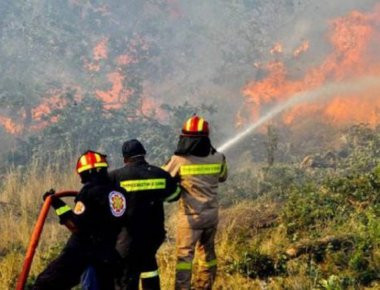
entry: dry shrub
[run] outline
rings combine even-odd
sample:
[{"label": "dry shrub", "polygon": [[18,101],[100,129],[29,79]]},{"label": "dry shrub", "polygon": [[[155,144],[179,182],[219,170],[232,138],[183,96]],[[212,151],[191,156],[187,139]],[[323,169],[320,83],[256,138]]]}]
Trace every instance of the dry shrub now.
[{"label": "dry shrub", "polygon": [[[0,289],[12,289],[23,262],[25,251],[29,241],[32,230],[42,205],[42,193],[54,187],[57,191],[67,189],[77,189],[79,185],[79,180],[73,170],[63,170],[50,165],[42,166],[37,159],[26,168],[18,168],[12,169],[4,176],[0,191],[0,202],[1,206],[0,215]],[[57,223],[57,219],[51,210],[48,220],[45,225],[44,231],[35,257],[31,271],[31,276],[35,276],[47,263],[43,256],[53,247],[67,238],[69,233],[66,229]]]},{"label": "dry shrub", "polygon": [[[286,249],[290,242],[286,234],[286,229],[277,222],[277,217],[283,209],[281,203],[263,198],[253,201],[243,201],[229,208],[220,210],[220,221],[216,241],[216,248],[218,259],[218,274],[214,289],[309,289],[318,286],[316,281],[320,278],[322,267],[316,266],[311,267],[305,256],[287,263],[287,276],[271,277],[265,280],[251,279],[237,272],[229,272],[228,268],[230,264],[241,259],[243,253],[247,251],[256,250],[261,254],[276,258],[276,254]],[[41,194],[52,187],[58,190],[80,188],[79,180],[72,169],[62,169],[51,166],[43,166],[36,160],[25,170],[21,168],[11,170],[3,179],[0,190],[0,289],[13,289],[23,261],[25,250],[29,240],[32,229],[42,204]],[[45,227],[32,268],[31,277],[35,277],[60,250],[59,246],[67,239],[70,234],[68,230],[58,224],[55,214],[51,212]],[[168,238],[159,251],[158,256],[160,268],[162,289],[173,289],[176,259],[175,247],[176,217],[176,205],[166,205]],[[376,265],[379,265],[379,252],[377,247],[373,252]],[[325,228],[325,233],[330,231]]]},{"label": "dry shrub", "polygon": [[219,227],[223,232],[227,230],[237,235],[241,234],[244,238],[253,237],[257,234],[260,229],[270,227],[274,225],[278,216],[280,208],[280,204],[276,202],[262,201],[248,201],[243,201],[234,206],[221,211]]}]

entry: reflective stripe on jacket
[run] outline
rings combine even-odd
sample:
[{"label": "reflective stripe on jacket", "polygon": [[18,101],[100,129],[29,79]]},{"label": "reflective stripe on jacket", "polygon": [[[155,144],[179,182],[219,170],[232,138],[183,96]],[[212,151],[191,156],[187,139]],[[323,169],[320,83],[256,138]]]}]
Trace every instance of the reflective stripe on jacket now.
[{"label": "reflective stripe on jacket", "polygon": [[163,168],[167,171],[174,177],[180,177],[181,181],[182,192],[180,200],[179,213],[179,226],[189,226],[195,228],[202,228],[215,225],[218,221],[218,206],[217,195],[218,183],[226,181],[227,175],[227,167],[224,155],[220,153],[215,153],[204,157],[199,157],[191,155],[187,156],[182,156],[174,155],[170,160]]},{"label": "reflective stripe on jacket", "polygon": [[115,170],[109,173],[110,180],[116,184],[121,186],[126,190],[129,203],[128,217],[126,223],[129,238],[135,241],[139,241],[152,240],[153,244],[157,240],[161,241],[165,235],[164,222],[164,215],[163,202],[167,200],[171,201],[179,195],[177,181],[170,176],[167,172],[158,167],[149,164],[144,160],[136,160],[136,162],[130,163],[121,168]]}]

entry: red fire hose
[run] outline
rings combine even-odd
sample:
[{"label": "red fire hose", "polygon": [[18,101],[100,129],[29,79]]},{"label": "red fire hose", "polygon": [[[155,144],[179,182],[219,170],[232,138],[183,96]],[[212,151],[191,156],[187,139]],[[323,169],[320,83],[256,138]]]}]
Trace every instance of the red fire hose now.
[{"label": "red fire hose", "polygon": [[[24,290],[25,285],[31,266],[33,259],[43,228],[44,224],[50,208],[51,204],[51,195],[45,199],[45,200],[32,233],[31,238],[27,250],[23,265],[22,270],[19,276],[16,286],[16,290]],[[61,192],[55,193],[55,197],[63,197],[76,196],[78,192],[74,191],[63,191]]]}]

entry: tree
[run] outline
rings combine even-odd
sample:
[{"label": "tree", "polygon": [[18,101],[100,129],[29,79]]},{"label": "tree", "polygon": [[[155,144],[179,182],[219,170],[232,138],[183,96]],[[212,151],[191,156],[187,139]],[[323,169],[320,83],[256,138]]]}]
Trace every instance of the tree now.
[{"label": "tree", "polygon": [[278,135],[276,130],[272,125],[268,125],[267,128],[267,137],[265,143],[267,153],[267,157],[268,167],[270,167],[274,164],[275,158],[275,154],[277,150],[278,146]]}]

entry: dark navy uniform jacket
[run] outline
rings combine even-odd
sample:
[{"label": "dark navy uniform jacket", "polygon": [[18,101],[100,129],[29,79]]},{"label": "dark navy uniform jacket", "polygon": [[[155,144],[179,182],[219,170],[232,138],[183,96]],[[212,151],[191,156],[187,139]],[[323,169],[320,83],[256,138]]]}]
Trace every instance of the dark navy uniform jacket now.
[{"label": "dark navy uniform jacket", "polygon": [[152,239],[152,242],[159,240],[163,240],[165,236],[164,221],[164,216],[163,201],[169,202],[178,200],[180,191],[176,179],[172,178],[169,173],[158,167],[150,165],[144,159],[140,159],[133,163],[127,164],[122,168],[113,171],[109,173],[110,178],[115,184],[124,188],[127,192],[128,206],[129,206],[127,215],[126,224],[127,231],[130,239],[137,241],[144,241]]},{"label": "dark navy uniform jacket", "polygon": [[79,247],[89,254],[102,259],[107,259],[109,255],[113,255],[117,237],[123,225],[127,216],[128,204],[126,193],[124,189],[111,183],[89,183],[84,185],[78,194],[75,199],[75,206],[72,211],[61,199],[53,200],[53,206],[59,216],[61,224],[66,224],[73,232],[66,246],[68,248],[77,248]]}]

